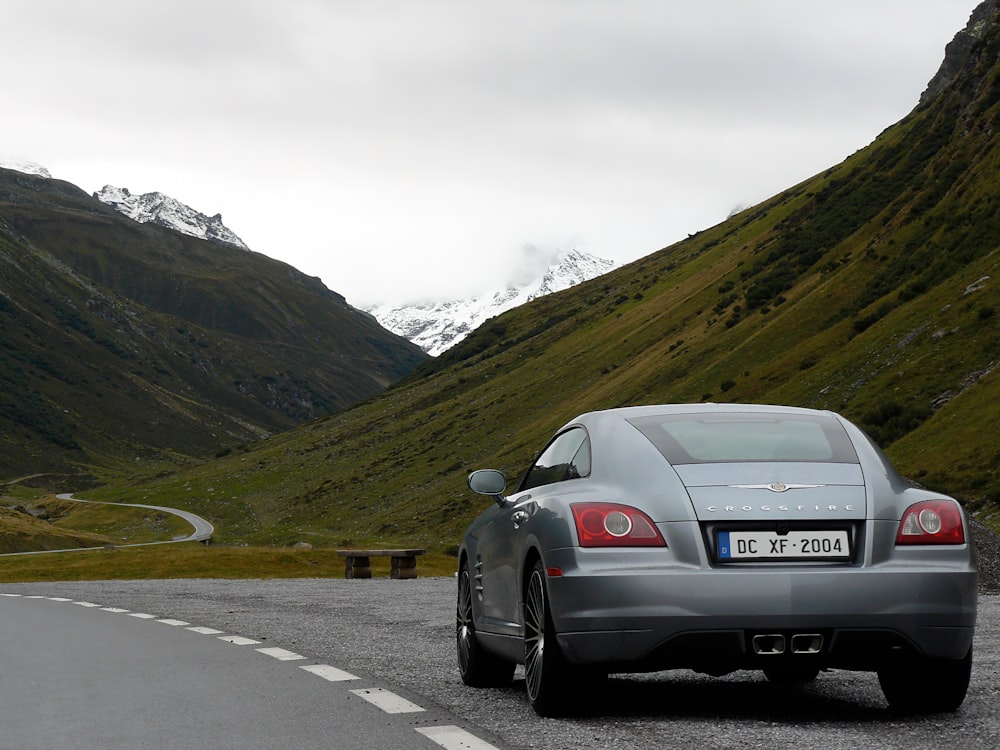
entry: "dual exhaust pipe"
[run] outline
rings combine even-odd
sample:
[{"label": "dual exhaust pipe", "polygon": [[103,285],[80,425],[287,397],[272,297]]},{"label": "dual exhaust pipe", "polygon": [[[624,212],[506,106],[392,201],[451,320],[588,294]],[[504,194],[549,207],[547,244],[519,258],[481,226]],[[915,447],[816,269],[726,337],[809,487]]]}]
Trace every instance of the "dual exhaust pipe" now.
[{"label": "dual exhaust pipe", "polygon": [[820,653],[823,647],[824,640],[822,634],[795,634],[788,638],[782,634],[759,634],[752,637],[752,647],[755,654],[762,655],[777,655],[789,652],[795,654],[815,654]]}]

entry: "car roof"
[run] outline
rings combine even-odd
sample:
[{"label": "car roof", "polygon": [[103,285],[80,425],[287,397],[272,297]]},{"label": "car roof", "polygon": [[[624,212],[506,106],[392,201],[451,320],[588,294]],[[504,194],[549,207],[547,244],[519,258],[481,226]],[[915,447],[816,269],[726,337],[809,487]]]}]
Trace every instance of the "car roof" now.
[{"label": "car roof", "polygon": [[665,404],[624,407],[588,412],[580,415],[565,426],[577,423],[594,423],[606,419],[625,420],[633,418],[660,415],[687,414],[714,414],[737,413],[782,414],[840,416],[830,411],[780,405],[727,403],[689,403],[685,404]]}]

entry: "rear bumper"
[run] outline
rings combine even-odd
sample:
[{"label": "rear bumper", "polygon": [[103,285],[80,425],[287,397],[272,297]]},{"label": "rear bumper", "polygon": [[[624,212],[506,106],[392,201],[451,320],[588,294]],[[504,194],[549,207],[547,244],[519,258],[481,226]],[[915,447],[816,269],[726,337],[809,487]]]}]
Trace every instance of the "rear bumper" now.
[{"label": "rear bumper", "polygon": [[603,565],[600,557],[576,550],[557,550],[545,564],[563,567],[564,576],[548,578],[550,606],[559,644],[570,662],[599,665],[622,671],[643,671],[682,667],[721,673],[740,668],[757,668],[798,656],[787,652],[759,655],[752,646],[755,634],[780,634],[790,644],[796,635],[820,634],[823,648],[807,655],[817,666],[875,670],[881,661],[908,652],[939,658],[962,658],[971,646],[976,618],[977,574],[973,565],[932,568],[909,565],[886,565],[874,567],[766,567],[712,568],[680,566],[631,565],[623,569],[618,555],[614,565]]}]

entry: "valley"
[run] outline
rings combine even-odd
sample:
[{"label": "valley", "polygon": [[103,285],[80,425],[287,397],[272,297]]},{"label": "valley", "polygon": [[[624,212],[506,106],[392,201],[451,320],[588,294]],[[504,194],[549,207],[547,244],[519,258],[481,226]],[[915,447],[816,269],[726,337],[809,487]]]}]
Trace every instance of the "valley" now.
[{"label": "valley", "polygon": [[832,409],[857,422],[885,449],[901,473],[924,486],[954,495],[983,526],[1000,529],[1000,447],[992,436],[1000,414],[996,369],[1000,361],[1000,143],[1000,26],[995,3],[986,3],[970,44],[949,49],[948,76],[905,117],[848,159],[720,223],[625,266],[497,315],[434,359],[383,328],[323,285],[273,260],[125,219],[68,184],[0,170],[0,289],[2,476],[46,475],[8,484],[4,493],[75,490],[88,499],[183,508],[209,519],[221,545],[283,549],[304,541],[323,551],[354,544],[420,546],[445,557],[454,552],[462,529],[485,506],[464,484],[475,468],[498,467],[513,481],[553,431],[586,410],[644,403],[705,401],[788,404]]}]

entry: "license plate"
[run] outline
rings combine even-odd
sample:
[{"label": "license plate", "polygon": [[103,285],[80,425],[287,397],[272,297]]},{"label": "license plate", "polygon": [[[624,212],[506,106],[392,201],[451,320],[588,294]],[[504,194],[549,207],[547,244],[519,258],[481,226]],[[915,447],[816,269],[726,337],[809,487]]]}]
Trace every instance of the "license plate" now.
[{"label": "license plate", "polygon": [[721,560],[774,559],[778,560],[791,559],[811,559],[844,560],[850,559],[850,545],[847,530],[831,530],[813,531],[794,530],[782,535],[772,531],[718,531],[717,543],[718,555]]}]

